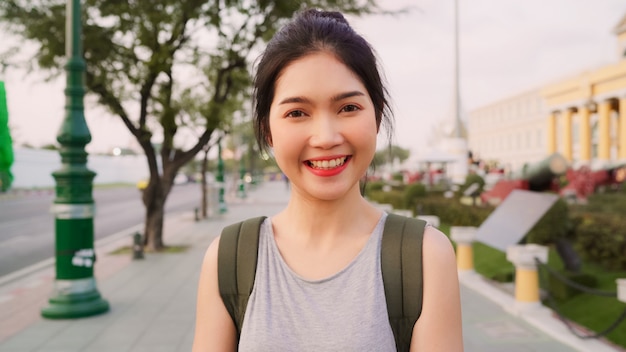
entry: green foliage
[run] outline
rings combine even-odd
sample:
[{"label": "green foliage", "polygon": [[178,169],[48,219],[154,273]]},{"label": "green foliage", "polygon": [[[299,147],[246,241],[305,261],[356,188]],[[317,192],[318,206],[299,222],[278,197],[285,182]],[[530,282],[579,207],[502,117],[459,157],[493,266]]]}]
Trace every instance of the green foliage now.
[{"label": "green foliage", "polygon": [[624,214],[626,214],[626,194],[619,192],[611,192],[613,193],[594,194],[589,197],[587,204],[574,204],[570,205],[575,234],[574,245],[577,251],[587,260],[596,263],[606,269],[626,269],[626,235],[624,231]]},{"label": "green foliage", "polygon": [[478,207],[461,204],[458,199],[444,197],[429,194],[427,197],[418,200],[416,206],[416,210],[422,214],[435,215],[439,217],[441,222],[445,222],[453,226],[480,226],[493,211],[493,207]]},{"label": "green foliage", "polygon": [[590,260],[608,269],[617,269],[626,270],[626,233],[624,230],[624,222],[623,215],[611,214],[587,213],[577,215],[576,220],[576,237],[574,245],[578,252],[588,260]]},{"label": "green foliage", "polygon": [[59,150],[59,146],[56,144],[46,144],[41,147],[41,149],[46,150],[56,151]]},{"label": "green foliage", "polygon": [[533,227],[531,228],[526,237],[526,243],[547,244],[555,243],[556,239],[560,238],[564,238],[572,234],[573,226],[569,216],[569,208],[567,202],[560,197],[555,203]]},{"label": "green foliage", "polygon": [[485,180],[480,175],[473,173],[467,175],[464,184],[460,187],[459,191],[459,195],[463,195],[466,190],[473,184],[478,184],[477,190],[473,193],[478,194],[479,194],[483,192],[485,184]]},{"label": "green foliage", "polygon": [[392,163],[394,160],[402,163],[407,160],[410,156],[410,150],[395,145],[391,145],[387,147],[376,152],[372,163],[375,167],[384,165]]},{"label": "green foliage", "polygon": [[404,204],[407,209],[416,209],[419,200],[427,196],[427,191],[425,185],[418,183],[414,183],[405,187],[404,194]]},{"label": "green foliage", "polygon": [[[586,204],[575,204],[569,205],[573,213],[583,213],[626,214],[626,197],[624,193],[618,192],[611,193],[598,193],[590,195]],[[623,184],[622,188],[626,189]]]},{"label": "green foliage", "polygon": [[403,190],[399,190],[393,189],[389,192],[369,190],[366,194],[370,200],[380,203],[391,204],[394,209],[407,209],[412,210],[415,215],[422,214],[435,215],[439,216],[440,220],[453,226],[479,226],[489,215],[494,209],[490,207],[474,207],[461,204],[457,199],[449,199],[435,193],[422,193],[423,191],[418,185],[409,185]]},{"label": "green foliage", "polygon": [[382,181],[367,181],[365,185],[365,194],[368,198],[372,198],[372,193],[380,192],[383,188],[385,183]]},{"label": "green foliage", "polygon": [[405,192],[393,189],[389,191],[371,191],[367,193],[369,199],[378,203],[387,204],[391,204],[394,209],[406,209],[404,199],[404,193]]},{"label": "green foliage", "polygon": [[403,173],[399,172],[395,172],[397,173],[392,174],[392,180],[396,181],[397,182],[403,182],[404,178],[404,177]]}]

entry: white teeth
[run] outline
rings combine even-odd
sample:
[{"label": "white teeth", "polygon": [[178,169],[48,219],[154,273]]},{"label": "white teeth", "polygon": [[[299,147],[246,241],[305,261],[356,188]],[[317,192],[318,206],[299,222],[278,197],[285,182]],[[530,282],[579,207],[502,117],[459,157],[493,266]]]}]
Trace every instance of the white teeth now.
[{"label": "white teeth", "polygon": [[346,157],[340,157],[342,158],[330,159],[332,160],[314,161],[309,161],[310,166],[311,166],[318,169],[329,169],[341,166],[345,163]]}]

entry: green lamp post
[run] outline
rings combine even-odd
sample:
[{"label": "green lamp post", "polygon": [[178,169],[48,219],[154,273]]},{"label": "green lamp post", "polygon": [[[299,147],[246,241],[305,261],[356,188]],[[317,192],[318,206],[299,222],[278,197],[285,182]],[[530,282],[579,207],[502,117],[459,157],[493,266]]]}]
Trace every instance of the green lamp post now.
[{"label": "green lamp post", "polygon": [[245,176],[246,172],[244,159],[242,154],[240,158],[240,167],[239,171],[240,177],[238,193],[239,198],[246,198],[245,183]]},{"label": "green lamp post", "polygon": [[65,114],[57,139],[59,143],[62,166],[52,174],[56,183],[56,196],[52,209],[55,216],[55,225],[56,275],[53,294],[49,301],[49,305],[41,310],[42,317],[54,319],[75,318],[90,316],[106,312],[109,308],[108,302],[102,298],[98,291],[93,271],[95,261],[93,220],[94,212],[94,202],[92,196],[92,187],[95,173],[86,168],[87,156],[84,146],[92,140],[84,116],[84,108],[83,101],[85,93],[83,79],[85,64],[82,56],[81,0],[67,0],[66,20],[68,32],[66,35],[66,53],[68,60],[65,67],[67,75]]},{"label": "green lamp post", "polygon": [[222,214],[227,212],[227,207],[224,198],[225,191],[224,174],[224,163],[222,157],[222,141],[221,137],[218,141],[218,156],[217,171],[216,180],[217,178],[219,188],[218,197],[219,212]]}]

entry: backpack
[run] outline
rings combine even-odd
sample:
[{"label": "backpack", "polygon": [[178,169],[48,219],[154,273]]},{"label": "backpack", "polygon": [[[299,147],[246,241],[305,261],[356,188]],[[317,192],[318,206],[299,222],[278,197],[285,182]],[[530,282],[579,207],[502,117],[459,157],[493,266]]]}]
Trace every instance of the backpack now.
[{"label": "backpack", "polygon": [[[421,313],[423,293],[422,268],[422,241],[426,221],[388,213],[384,226],[381,250],[381,267],[388,314],[396,345],[398,351],[409,351],[413,328]],[[218,252],[218,280],[220,295],[237,329],[237,341],[240,336],[248,300],[253,288],[257,262],[260,226],[266,217],[256,217],[227,226],[222,231]]]}]

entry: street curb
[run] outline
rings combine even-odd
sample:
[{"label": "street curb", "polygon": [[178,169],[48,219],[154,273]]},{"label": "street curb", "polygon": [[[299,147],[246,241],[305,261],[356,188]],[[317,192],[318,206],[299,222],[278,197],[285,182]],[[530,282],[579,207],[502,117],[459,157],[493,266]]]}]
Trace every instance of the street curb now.
[{"label": "street curb", "polygon": [[[55,264],[55,257],[52,257],[0,277],[0,289],[10,284],[35,274],[51,267]],[[100,239],[99,239],[94,242],[94,249],[99,250],[105,250],[114,245],[123,238],[127,236],[131,238],[134,233],[141,230],[144,224],[140,223],[118,232]],[[176,216],[182,216],[178,213],[175,213]]]},{"label": "street curb", "polygon": [[540,306],[530,309],[517,309],[514,297],[490,284],[479,274],[473,272],[459,275],[459,283],[482,295],[493,302],[497,304],[505,311],[513,316],[520,318],[540,331],[542,331],[556,340],[578,351],[584,352],[588,351],[601,352],[613,352],[617,350],[601,340],[581,339],[572,334],[561,321],[554,317],[552,310],[544,306]]}]

